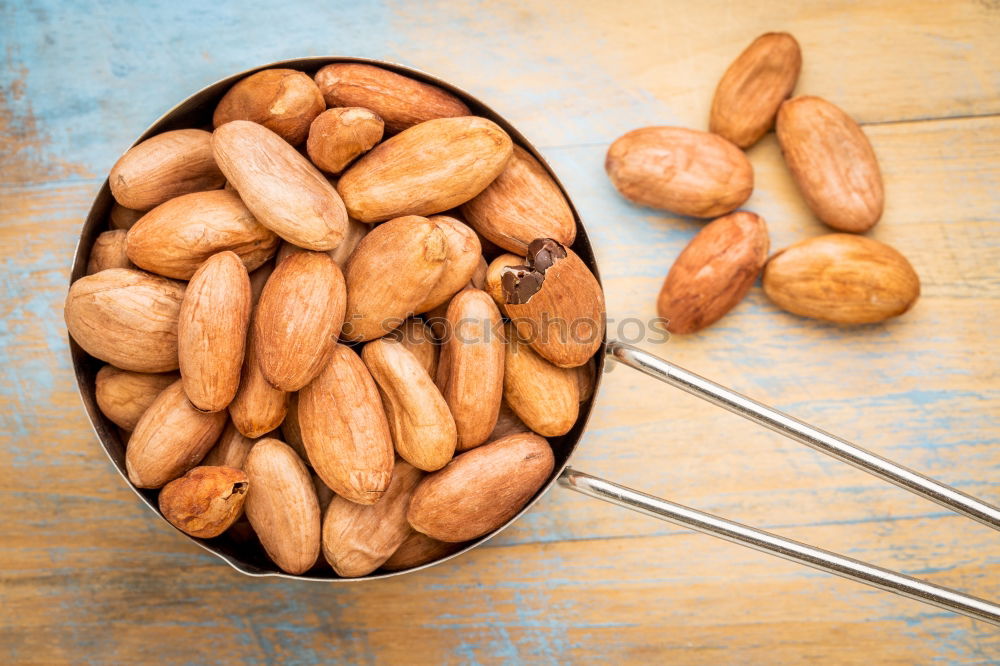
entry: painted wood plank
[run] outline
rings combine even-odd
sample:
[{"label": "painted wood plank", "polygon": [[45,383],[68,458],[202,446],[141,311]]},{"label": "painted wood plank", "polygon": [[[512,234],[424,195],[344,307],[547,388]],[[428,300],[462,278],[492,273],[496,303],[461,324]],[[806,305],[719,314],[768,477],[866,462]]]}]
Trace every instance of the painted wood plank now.
[{"label": "painted wood plank", "polygon": [[[370,586],[330,586],[247,579],[183,540],[136,501],[105,460],[85,421],[72,380],[60,311],[78,224],[117,153],[160,112],[191,91],[235,70],[282,57],[335,52],[390,58],[430,70],[482,96],[538,143],[566,184],[597,245],[612,317],[649,317],[666,267],[702,224],[631,206],[616,196],[601,169],[608,140],[635,126],[659,122],[703,126],[714,83],[732,57],[760,31],[789,28],[806,48],[806,69],[799,91],[828,96],[866,123],[887,180],[887,215],[872,234],[904,251],[923,278],[923,297],[914,311],[898,321],[849,330],[777,312],[758,289],[721,323],[703,334],[643,346],[976,494],[998,501],[1000,393],[997,389],[1000,259],[995,227],[1000,215],[999,41],[1000,13],[989,3],[824,3],[745,6],[713,1],[676,8],[648,0],[611,7],[603,3],[379,3],[275,5],[173,2],[78,4],[32,0],[0,6],[5,48],[0,88],[0,501],[8,518],[0,527],[0,653],[5,663],[204,661],[321,663],[648,661],[786,663],[818,658],[839,663],[986,662],[1000,652],[997,633],[986,626],[704,537],[557,489],[501,537],[450,565]],[[990,598],[1000,598],[1000,555],[993,532],[624,369],[611,371],[575,465],[638,488]],[[748,206],[768,219],[774,249],[824,230],[801,204],[771,135],[751,151],[758,186]]]}]

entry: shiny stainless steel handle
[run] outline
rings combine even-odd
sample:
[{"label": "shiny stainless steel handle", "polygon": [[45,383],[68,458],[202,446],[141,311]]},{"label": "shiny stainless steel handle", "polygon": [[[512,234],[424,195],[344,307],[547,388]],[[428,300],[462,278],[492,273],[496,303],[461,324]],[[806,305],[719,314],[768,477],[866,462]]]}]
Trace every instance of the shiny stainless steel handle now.
[{"label": "shiny stainless steel handle", "polygon": [[728,520],[639,492],[593,476],[567,468],[559,478],[560,485],[599,499],[773,555],[929,604],[995,625],[1000,627],[1000,605],[879,567]]},{"label": "shiny stainless steel handle", "polygon": [[630,345],[616,341],[610,341],[605,352],[610,358],[773,430],[790,438],[993,528],[1000,531],[1000,509],[983,501],[810,425],[806,423]]}]

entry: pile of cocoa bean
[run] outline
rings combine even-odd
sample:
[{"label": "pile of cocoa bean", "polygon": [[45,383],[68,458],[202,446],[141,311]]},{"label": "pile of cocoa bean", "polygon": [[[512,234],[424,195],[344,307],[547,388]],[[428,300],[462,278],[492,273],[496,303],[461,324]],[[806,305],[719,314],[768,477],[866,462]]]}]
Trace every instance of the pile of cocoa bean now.
[{"label": "pile of cocoa bean", "polygon": [[367,63],[334,63],[311,75],[292,69],[266,69],[240,80],[218,101],[210,125],[162,132],[129,149],[111,169],[109,229],[98,236],[90,251],[87,274],[71,284],[64,315],[72,340],[105,365],[96,373],[97,406],[123,435],[127,476],[137,488],[157,490],[161,513],[175,527],[195,537],[229,539],[263,552],[283,571],[298,575],[328,566],[345,578],[410,568],[441,558],[511,520],[552,476],[555,459],[549,441],[571,431],[594,386],[594,359],[604,337],[604,301],[599,282],[573,249],[577,228],[572,209],[542,164],[490,119],[476,116],[460,98],[438,87]]}]

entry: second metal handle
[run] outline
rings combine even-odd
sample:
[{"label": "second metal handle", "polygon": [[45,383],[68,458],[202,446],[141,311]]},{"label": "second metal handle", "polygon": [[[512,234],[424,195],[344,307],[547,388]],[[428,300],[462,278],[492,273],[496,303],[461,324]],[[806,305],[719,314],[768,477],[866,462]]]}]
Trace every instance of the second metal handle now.
[{"label": "second metal handle", "polygon": [[991,602],[857,560],[709,514],[662,499],[568,468],[559,477],[559,484],[584,494],[664,520],[817,569],[996,625],[1000,627],[1000,606]]}]

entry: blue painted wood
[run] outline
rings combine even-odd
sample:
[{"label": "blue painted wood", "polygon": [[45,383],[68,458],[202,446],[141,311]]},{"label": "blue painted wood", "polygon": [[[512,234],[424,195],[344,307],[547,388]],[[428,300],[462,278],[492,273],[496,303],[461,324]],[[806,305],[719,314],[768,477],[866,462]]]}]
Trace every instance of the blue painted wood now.
[{"label": "blue painted wood", "polygon": [[[0,7],[5,64],[0,73],[0,374],[0,502],[9,512],[1,533],[0,646],[6,662],[240,661],[245,662],[516,661],[796,661],[807,655],[834,660],[986,661],[1000,652],[1000,639],[984,627],[555,491],[497,541],[447,567],[377,585],[342,588],[245,579],[184,542],[127,494],[92,440],[74,392],[60,313],[78,223],[113,161],[154,118],[196,89],[240,69],[287,57],[326,54],[366,55],[426,68],[488,101],[541,148],[564,181],[598,248],[612,318],[652,317],[655,293],[672,259],[701,224],[629,205],[618,197],[602,172],[607,142],[645,123],[702,126],[713,83],[729,58],[768,23],[736,5],[536,6],[501,3],[336,3],[62,2],[30,0]],[[997,322],[1000,122],[995,118],[1000,75],[980,77],[963,52],[997,53],[984,36],[997,13],[970,3],[948,14],[923,4],[909,8],[941,32],[856,7],[781,8],[824,80],[808,80],[875,125],[869,127],[890,188],[886,221],[873,232],[908,254],[924,279],[924,300],[902,320],[858,329],[837,328],[779,313],[757,289],[725,320],[702,335],[645,346],[974,493],[995,498],[1000,459]],[[985,596],[1000,597],[1000,555],[994,535],[860,474],[620,369],[611,372],[576,465],[647,490]],[[759,184],[748,206],[768,218],[774,248],[823,231],[794,194],[771,136],[751,151]],[[911,101],[912,81],[882,66],[886,91],[878,101],[850,92],[876,73],[829,75],[850,50],[868,48],[880,30],[923,47],[898,52],[933,57],[923,101]],[[963,115],[984,117],[898,124],[894,121]],[[725,40],[699,29],[715,25]]]}]

